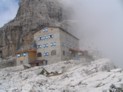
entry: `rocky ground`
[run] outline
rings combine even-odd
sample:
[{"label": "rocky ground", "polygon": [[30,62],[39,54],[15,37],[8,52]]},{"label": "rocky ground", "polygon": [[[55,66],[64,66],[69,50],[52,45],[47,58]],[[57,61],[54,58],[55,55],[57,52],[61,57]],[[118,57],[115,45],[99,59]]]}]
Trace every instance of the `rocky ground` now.
[{"label": "rocky ground", "polygon": [[[88,63],[84,63],[81,61],[73,61],[75,60],[61,62],[54,64],[45,66],[41,66],[28,69],[24,69],[24,67],[22,66],[8,68],[2,69],[0,71],[0,92],[109,92],[109,89],[110,91],[110,92],[123,92],[122,87],[123,89],[123,70],[115,67],[108,59],[98,59],[100,60],[93,61],[87,64]],[[48,74],[42,73],[43,68],[44,69],[50,73],[57,73],[50,76],[45,76]],[[111,90],[115,90],[113,91],[111,91]]]}]

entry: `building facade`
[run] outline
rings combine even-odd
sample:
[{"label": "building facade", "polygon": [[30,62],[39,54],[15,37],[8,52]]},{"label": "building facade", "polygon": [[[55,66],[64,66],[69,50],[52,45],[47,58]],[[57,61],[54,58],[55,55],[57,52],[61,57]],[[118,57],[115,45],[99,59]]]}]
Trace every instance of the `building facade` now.
[{"label": "building facade", "polygon": [[28,49],[30,50],[21,50],[17,52],[16,53],[16,65],[30,64],[32,62],[36,60],[37,51],[33,49]]},{"label": "building facade", "polygon": [[76,58],[76,54],[73,52],[73,48],[75,51],[75,49],[79,49],[79,39],[75,37],[75,36],[70,33],[66,31],[61,28],[55,27],[45,27],[34,34],[34,39],[36,43],[37,47],[37,60],[47,60],[48,62],[48,64],[57,63],[55,62],[67,60],[71,59]]}]

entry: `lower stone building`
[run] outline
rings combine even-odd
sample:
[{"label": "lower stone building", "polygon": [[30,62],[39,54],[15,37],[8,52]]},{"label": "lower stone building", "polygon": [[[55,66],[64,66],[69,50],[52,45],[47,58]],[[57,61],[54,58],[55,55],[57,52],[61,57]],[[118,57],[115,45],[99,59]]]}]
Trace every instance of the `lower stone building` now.
[{"label": "lower stone building", "polygon": [[31,63],[34,61],[35,61],[37,56],[36,57],[37,51],[34,49],[31,49],[27,50],[20,50],[16,52],[16,65],[30,64]]}]

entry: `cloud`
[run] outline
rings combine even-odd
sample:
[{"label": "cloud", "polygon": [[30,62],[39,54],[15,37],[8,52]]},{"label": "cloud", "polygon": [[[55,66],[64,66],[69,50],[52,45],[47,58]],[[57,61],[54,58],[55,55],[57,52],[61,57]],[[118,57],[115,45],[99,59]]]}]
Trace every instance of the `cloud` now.
[{"label": "cloud", "polygon": [[4,26],[3,25],[11,20],[16,16],[19,5],[18,7],[18,0],[0,0],[0,27]]},{"label": "cloud", "polygon": [[81,41],[81,47],[82,49],[97,50],[105,57],[107,57],[111,59],[118,65],[122,67],[123,67],[123,4],[122,0],[64,0],[64,4],[67,4],[67,6],[69,5],[74,10],[73,14],[72,19],[77,21],[77,26],[74,25],[75,28],[74,33],[77,34]]}]

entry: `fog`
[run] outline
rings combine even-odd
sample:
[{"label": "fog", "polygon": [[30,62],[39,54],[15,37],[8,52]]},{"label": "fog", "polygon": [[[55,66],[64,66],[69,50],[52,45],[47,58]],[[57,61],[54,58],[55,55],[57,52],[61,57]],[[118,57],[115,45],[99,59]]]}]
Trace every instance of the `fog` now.
[{"label": "fog", "polygon": [[73,12],[69,13],[69,16],[71,16],[72,20],[76,22],[74,26],[74,30],[73,33],[77,35],[80,39],[80,45],[81,49],[87,49],[90,51],[99,52],[102,57],[110,58],[115,64],[123,68],[123,1],[121,0],[62,0],[64,1],[64,5]]}]

